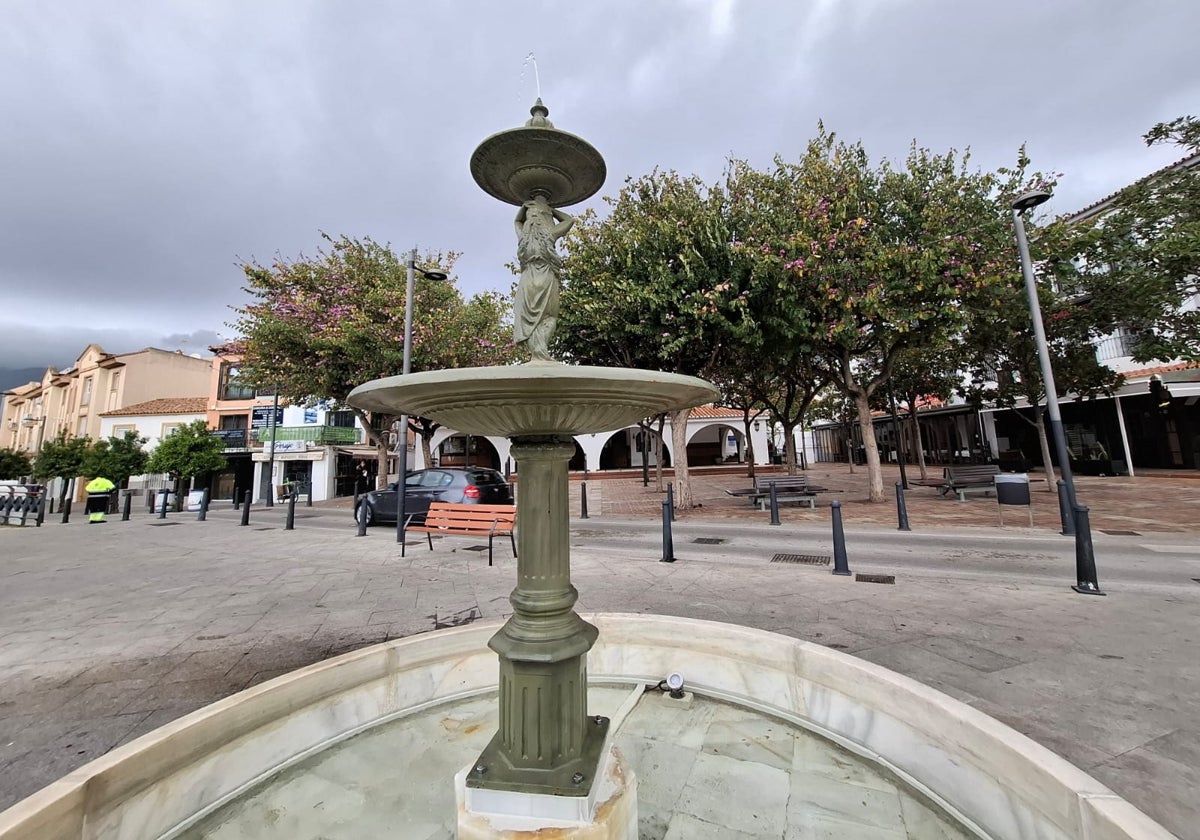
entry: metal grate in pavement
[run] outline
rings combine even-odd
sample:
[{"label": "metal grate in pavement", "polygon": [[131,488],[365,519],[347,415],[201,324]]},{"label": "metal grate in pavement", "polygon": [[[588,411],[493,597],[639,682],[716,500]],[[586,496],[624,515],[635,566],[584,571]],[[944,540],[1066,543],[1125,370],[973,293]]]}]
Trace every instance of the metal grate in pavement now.
[{"label": "metal grate in pavement", "polygon": [[724,544],[726,540],[722,538],[702,537],[698,537],[693,540],[693,543],[697,544],[712,545]]},{"label": "metal grate in pavement", "polygon": [[809,564],[810,565],[826,565],[831,562],[831,558],[827,556],[813,555],[785,554],[775,554],[769,562],[774,563]]},{"label": "metal grate in pavement", "polygon": [[1101,533],[1108,535],[1119,536],[1141,536],[1140,532],[1128,530],[1113,530],[1101,529]]},{"label": "metal grate in pavement", "polygon": [[856,573],[855,578],[856,582],[866,582],[884,584],[895,584],[895,575],[890,575],[876,574]]},{"label": "metal grate in pavement", "polygon": [[259,531],[268,531],[276,529],[273,527],[258,527],[260,528],[255,528],[252,530]]},{"label": "metal grate in pavement", "polygon": [[488,550],[488,545],[474,545],[457,549],[463,551],[484,551]]},{"label": "metal grate in pavement", "polygon": [[157,527],[172,526],[182,524],[179,522],[156,522],[154,523],[148,523],[153,527]]}]

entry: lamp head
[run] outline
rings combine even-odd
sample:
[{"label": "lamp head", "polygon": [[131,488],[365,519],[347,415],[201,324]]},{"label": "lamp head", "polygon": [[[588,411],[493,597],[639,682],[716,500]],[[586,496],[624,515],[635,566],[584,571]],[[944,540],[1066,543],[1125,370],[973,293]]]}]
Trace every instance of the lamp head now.
[{"label": "lamp head", "polygon": [[416,270],[425,277],[430,280],[437,281],[445,281],[448,277],[447,273],[436,270],[428,270],[417,268]]},{"label": "lamp head", "polygon": [[1040,190],[1034,190],[1017,197],[1012,203],[1012,208],[1018,212],[1023,213],[1031,209],[1048,201],[1052,196],[1048,191]]}]

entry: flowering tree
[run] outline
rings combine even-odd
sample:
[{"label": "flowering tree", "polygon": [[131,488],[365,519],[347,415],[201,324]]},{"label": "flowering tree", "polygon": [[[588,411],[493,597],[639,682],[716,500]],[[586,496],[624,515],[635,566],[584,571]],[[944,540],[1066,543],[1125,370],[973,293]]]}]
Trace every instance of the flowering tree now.
[{"label": "flowering tree", "polygon": [[772,170],[760,173],[743,164],[734,164],[727,185],[737,238],[732,246],[746,273],[741,288],[759,322],[764,346],[808,354],[854,405],[863,438],[872,501],[883,501],[882,474],[872,421],[871,401],[888,380],[900,354],[927,347],[962,329],[968,312],[1012,268],[1011,247],[998,234],[1008,222],[1001,198],[1023,183],[1023,163],[1016,170],[987,173],[968,169],[969,156],[933,153],[914,144],[902,166],[871,164],[863,145],[840,142],[822,127],[797,164],[777,159]]},{"label": "flowering tree", "polygon": [[[569,238],[561,312],[555,339],[564,358],[581,363],[646,368],[707,378],[716,370],[724,337],[741,302],[729,294],[730,256],[721,191],[705,187],[698,179],[658,170],[627,182],[616,199],[606,199],[613,210],[603,221],[589,211],[579,218]],[[676,500],[681,508],[693,507],[686,453],[686,431],[690,409],[671,413]]]},{"label": "flowering tree", "polygon": [[[243,374],[251,384],[278,388],[281,396],[298,404],[319,398],[343,402],[356,385],[378,378],[403,372],[405,299],[408,264],[388,247],[372,240],[324,237],[328,248],[312,258],[276,259],[269,267],[251,262],[243,266],[251,302],[238,310],[234,326],[242,337],[235,347],[243,353]],[[513,352],[504,322],[508,312],[508,300],[497,293],[482,293],[465,302],[453,283],[428,280],[418,273],[414,287],[411,371],[506,363],[512,360]],[[395,417],[373,418],[351,405],[378,450],[380,482],[385,481],[388,442],[383,434]],[[457,255],[453,253],[429,253],[419,262],[451,273]],[[421,433],[428,463],[428,440],[437,426],[420,420],[413,426]]]}]

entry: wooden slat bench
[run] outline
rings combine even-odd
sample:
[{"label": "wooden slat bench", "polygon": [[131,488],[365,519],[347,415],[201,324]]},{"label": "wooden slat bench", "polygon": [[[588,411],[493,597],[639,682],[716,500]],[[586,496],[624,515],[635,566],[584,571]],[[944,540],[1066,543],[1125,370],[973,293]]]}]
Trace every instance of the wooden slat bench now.
[{"label": "wooden slat bench", "polygon": [[[440,502],[432,502],[420,525],[410,524],[418,514],[406,517],[405,529],[427,533],[427,539],[432,552],[432,535],[488,536],[489,567],[493,560],[493,540],[496,535],[509,535],[514,557],[517,556],[514,533],[516,510],[515,505],[469,505]],[[405,542],[402,538],[402,558],[405,550]]]},{"label": "wooden slat bench", "polygon": [[727,494],[735,496],[748,496],[751,505],[757,505],[760,510],[766,510],[770,502],[770,485],[774,482],[776,490],[776,498],[778,502],[806,502],[810,508],[815,508],[815,494],[826,489],[810,483],[806,475],[779,475],[777,476],[756,476],[753,490],[726,490]]},{"label": "wooden slat bench", "polygon": [[931,486],[937,488],[943,497],[951,493],[956,494],[960,501],[965,501],[966,492],[989,492],[994,490],[994,478],[1001,473],[999,466],[991,463],[981,465],[962,465],[945,467],[943,479],[939,481],[933,480],[911,482],[923,486]]}]

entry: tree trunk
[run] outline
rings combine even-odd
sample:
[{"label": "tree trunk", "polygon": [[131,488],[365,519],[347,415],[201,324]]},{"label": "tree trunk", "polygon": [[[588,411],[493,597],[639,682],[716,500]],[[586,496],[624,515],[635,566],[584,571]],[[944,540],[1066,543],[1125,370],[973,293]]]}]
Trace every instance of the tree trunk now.
[{"label": "tree trunk", "polygon": [[787,475],[797,475],[797,458],[794,433],[795,425],[789,425],[783,422],[785,448],[784,459]]},{"label": "tree trunk", "polygon": [[431,468],[433,465],[431,441],[434,432],[426,433],[423,429],[420,435],[424,468]]},{"label": "tree trunk", "polygon": [[663,477],[663,433],[665,426],[666,414],[659,415],[658,429],[655,434],[656,472],[657,492],[661,493],[665,492]]},{"label": "tree trunk", "polygon": [[674,499],[676,507],[680,509],[690,509],[696,507],[691,490],[686,449],[687,433],[687,423],[691,408],[670,412],[672,428],[672,440],[674,451],[673,467],[674,471]]},{"label": "tree trunk", "polygon": [[854,463],[855,458],[854,445],[854,441],[852,431],[848,431],[846,439],[846,447],[849,470],[849,474],[855,474]]},{"label": "tree trunk", "polygon": [[867,462],[869,495],[867,499],[871,502],[881,502],[885,501],[880,460],[878,446],[875,437],[869,399],[865,393],[855,395],[854,399]]},{"label": "tree trunk", "polygon": [[1040,407],[1035,406],[1034,410],[1036,427],[1043,460],[1048,492],[1056,492],[1055,476],[1047,434],[1045,426],[1043,412]]},{"label": "tree trunk", "polygon": [[921,431],[919,421],[914,410],[912,410],[912,416],[910,417],[911,429],[911,444],[917,456],[917,462],[919,467],[921,480],[927,480],[927,469],[924,455],[923,444],[921,437]]},{"label": "tree trunk", "polygon": [[748,463],[748,477],[752,479],[755,477],[755,454],[751,432],[751,421],[748,415],[744,415],[743,419],[746,445],[745,452]]}]

